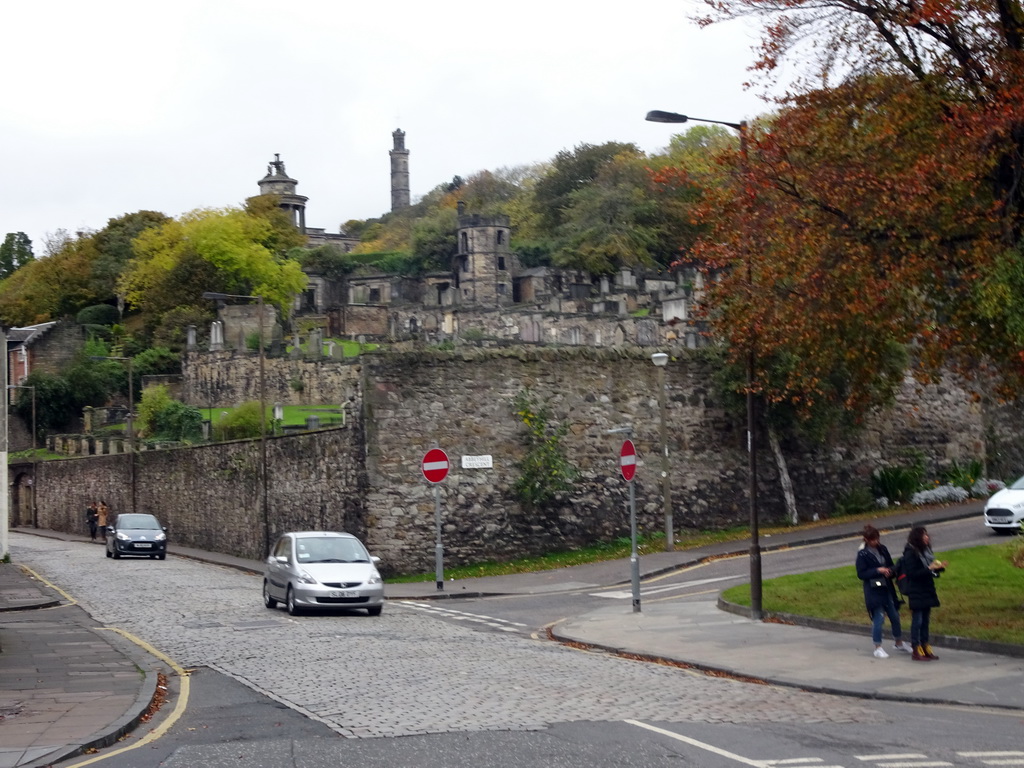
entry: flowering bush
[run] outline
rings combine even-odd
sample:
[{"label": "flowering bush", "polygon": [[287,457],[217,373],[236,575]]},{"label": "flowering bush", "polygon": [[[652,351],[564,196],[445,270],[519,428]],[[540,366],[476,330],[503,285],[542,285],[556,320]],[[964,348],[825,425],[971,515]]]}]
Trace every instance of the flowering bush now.
[{"label": "flowering bush", "polygon": [[972,487],[971,494],[974,497],[986,497],[991,495],[1000,490],[1005,489],[1006,485],[1003,481],[983,478],[979,478]]},{"label": "flowering bush", "polygon": [[911,504],[916,505],[923,505],[961,502],[970,498],[970,493],[962,487],[953,485],[945,484],[947,485],[940,485],[934,488],[915,493],[911,498]]}]

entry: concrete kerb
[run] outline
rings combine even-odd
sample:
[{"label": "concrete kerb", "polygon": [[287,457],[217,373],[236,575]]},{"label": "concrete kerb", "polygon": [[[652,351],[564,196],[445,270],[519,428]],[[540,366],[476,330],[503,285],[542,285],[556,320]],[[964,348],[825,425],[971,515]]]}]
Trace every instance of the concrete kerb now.
[{"label": "concrete kerb", "polygon": [[[552,640],[579,648],[599,651],[629,659],[674,666],[685,669],[754,684],[777,686],[812,693],[818,693],[869,700],[924,704],[938,704],[958,706],[979,706],[974,703],[947,698],[889,694],[877,691],[869,692],[859,691],[832,686],[797,683],[766,677],[761,677],[727,667],[679,659],[667,656],[647,654],[601,643],[584,642],[574,639],[559,636],[554,625],[547,630]],[[984,708],[1009,711],[1022,711],[1020,707],[996,704],[986,704]]]}]

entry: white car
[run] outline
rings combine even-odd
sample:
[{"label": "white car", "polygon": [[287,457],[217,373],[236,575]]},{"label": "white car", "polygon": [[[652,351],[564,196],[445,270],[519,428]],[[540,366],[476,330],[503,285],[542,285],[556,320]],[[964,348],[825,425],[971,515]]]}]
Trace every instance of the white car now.
[{"label": "white car", "polygon": [[290,615],[295,615],[306,609],[365,609],[371,617],[381,615],[384,598],[384,585],[377,566],[381,559],[370,555],[358,539],[348,533],[307,531],[286,533],[278,540],[266,562],[263,584],[263,597],[266,608],[274,608],[282,601]]},{"label": "white car", "polygon": [[989,498],[984,509],[984,524],[998,534],[1007,534],[1020,531],[1022,521],[1024,521],[1024,476],[1006,488],[999,491]]}]

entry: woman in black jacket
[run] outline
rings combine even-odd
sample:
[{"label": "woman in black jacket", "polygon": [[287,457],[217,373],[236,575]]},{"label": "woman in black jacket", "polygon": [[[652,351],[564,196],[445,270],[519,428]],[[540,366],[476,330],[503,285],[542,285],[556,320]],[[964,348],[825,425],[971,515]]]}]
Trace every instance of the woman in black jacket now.
[{"label": "woman in black jacket", "polygon": [[948,563],[936,560],[930,545],[930,538],[925,527],[917,526],[911,529],[902,559],[902,569],[908,583],[906,593],[912,614],[911,639],[914,660],[927,661],[938,659],[929,644],[929,629],[931,608],[940,606],[936,590],[935,581]]},{"label": "woman in black jacket", "polygon": [[887,658],[889,654],[882,648],[882,630],[885,616],[889,617],[896,650],[909,653],[913,650],[902,638],[902,632],[898,606],[898,598],[891,579],[893,574],[893,561],[887,548],[881,544],[879,531],[871,525],[865,525],[863,531],[864,542],[858,552],[855,562],[857,574],[863,583],[865,603],[867,611],[872,620],[872,637],[875,647],[873,654],[876,658]]}]

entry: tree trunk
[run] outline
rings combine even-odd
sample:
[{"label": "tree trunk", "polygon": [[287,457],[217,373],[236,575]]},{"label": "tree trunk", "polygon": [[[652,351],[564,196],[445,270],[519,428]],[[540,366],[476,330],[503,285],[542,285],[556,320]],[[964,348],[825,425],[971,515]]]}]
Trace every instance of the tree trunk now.
[{"label": "tree trunk", "polygon": [[796,525],[799,521],[793,488],[787,465],[775,430],[769,427],[767,431],[771,449],[775,458],[788,517],[791,525]]}]

